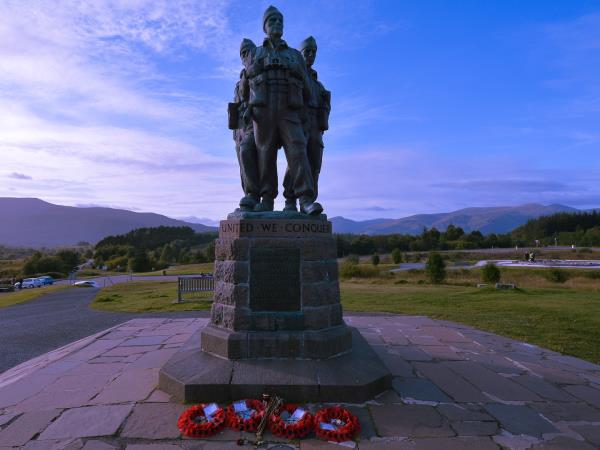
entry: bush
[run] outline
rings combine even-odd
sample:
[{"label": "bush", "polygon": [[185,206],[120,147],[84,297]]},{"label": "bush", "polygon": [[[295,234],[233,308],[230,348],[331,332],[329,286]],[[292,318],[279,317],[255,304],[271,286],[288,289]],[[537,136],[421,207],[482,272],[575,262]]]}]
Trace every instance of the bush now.
[{"label": "bush", "polygon": [[346,262],[349,264],[358,264],[359,260],[358,259],[358,255],[350,255],[346,256]]},{"label": "bush", "polygon": [[374,254],[373,254],[371,258],[371,263],[372,261],[373,266],[377,266],[380,262],[380,258],[378,254],[376,253]]},{"label": "bush", "polygon": [[552,282],[561,283],[562,283],[566,282],[569,278],[569,274],[565,271],[557,268],[553,268],[548,271],[545,275],[548,280]]},{"label": "bush", "polygon": [[501,273],[499,268],[495,264],[491,263],[487,263],[482,270],[482,274],[483,282],[491,284],[498,283],[501,278]]},{"label": "bush", "polygon": [[595,280],[600,279],[600,271],[585,271],[584,273],[583,271],[583,276],[587,278]]},{"label": "bush", "polygon": [[340,269],[340,277],[345,278],[370,278],[377,277],[380,271],[373,267],[366,265],[360,265],[347,262],[342,263]]},{"label": "bush", "polygon": [[391,254],[392,258],[394,264],[400,264],[402,261],[402,254],[400,250],[400,249],[397,248],[393,250]]},{"label": "bush", "polygon": [[434,284],[439,284],[443,282],[446,278],[446,266],[444,261],[442,257],[439,253],[435,252],[431,252],[428,258],[425,269],[426,274],[430,282]]}]

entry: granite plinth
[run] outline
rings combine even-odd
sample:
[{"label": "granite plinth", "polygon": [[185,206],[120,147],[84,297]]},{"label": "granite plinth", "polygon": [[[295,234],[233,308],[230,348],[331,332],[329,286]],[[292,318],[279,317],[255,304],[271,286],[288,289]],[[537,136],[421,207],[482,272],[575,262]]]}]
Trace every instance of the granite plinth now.
[{"label": "granite plinth", "polygon": [[291,358],[314,359],[326,359],[349,352],[353,344],[351,329],[344,325],[316,331],[305,330],[291,331],[235,331],[209,325],[201,330],[201,347],[202,351],[218,356],[233,360],[257,358]]},{"label": "granite plinth", "polygon": [[299,213],[284,212],[252,213],[239,211],[229,215],[227,220],[221,221],[215,252],[215,293],[211,313],[211,323],[202,332],[202,350],[217,356],[235,360],[249,358],[300,358],[325,359],[350,351],[352,343],[351,332],[343,322],[338,277],[337,253],[331,225],[324,215],[314,217]]},{"label": "granite plinth", "polygon": [[392,376],[371,347],[356,329],[348,327],[352,338],[352,351],[337,357],[323,360],[289,359],[248,359],[236,360],[224,359],[205,352],[199,348],[198,341],[205,338],[198,333],[194,334],[189,340],[162,368],[159,375],[159,388],[172,395],[174,399],[184,402],[207,402],[211,401],[224,402],[242,398],[259,398],[265,392],[279,395],[289,402],[344,402],[361,403],[373,398],[378,394],[390,388]]}]

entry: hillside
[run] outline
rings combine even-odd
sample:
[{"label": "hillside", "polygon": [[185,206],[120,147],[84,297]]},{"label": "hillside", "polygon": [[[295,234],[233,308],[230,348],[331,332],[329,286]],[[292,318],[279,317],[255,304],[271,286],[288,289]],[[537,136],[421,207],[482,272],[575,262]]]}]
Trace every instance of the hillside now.
[{"label": "hillside", "polygon": [[169,226],[177,227],[188,226],[198,232],[215,231],[214,227],[185,222],[154,213],[140,213],[124,210],[100,207],[80,208],[53,204],[34,198],[0,198],[0,211],[2,211],[2,219],[0,223],[0,244],[9,246],[38,247],[53,247],[76,244],[81,241],[95,243],[107,236],[123,234],[137,228],[148,227]]},{"label": "hillside", "polygon": [[483,234],[498,233],[506,233],[524,224],[531,219],[560,212],[577,212],[577,209],[561,205],[526,204],[513,207],[479,207],[467,208],[447,213],[429,214],[420,214],[398,219],[378,219],[363,221],[354,221],[341,217],[335,217],[331,219],[334,232],[339,233],[367,234],[372,235],[400,233],[401,234],[420,234],[424,227],[429,228],[435,227],[439,230],[444,230],[451,224],[463,228],[466,233],[479,229]]}]

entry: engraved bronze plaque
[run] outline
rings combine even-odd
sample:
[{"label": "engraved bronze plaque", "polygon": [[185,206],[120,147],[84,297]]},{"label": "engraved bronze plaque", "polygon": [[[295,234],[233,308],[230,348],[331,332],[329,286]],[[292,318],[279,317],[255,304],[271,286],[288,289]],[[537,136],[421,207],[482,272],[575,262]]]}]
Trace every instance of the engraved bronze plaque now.
[{"label": "engraved bronze plaque", "polygon": [[300,249],[294,248],[252,248],[250,254],[250,309],[254,311],[269,311],[278,312],[299,311],[301,306],[300,277]]}]

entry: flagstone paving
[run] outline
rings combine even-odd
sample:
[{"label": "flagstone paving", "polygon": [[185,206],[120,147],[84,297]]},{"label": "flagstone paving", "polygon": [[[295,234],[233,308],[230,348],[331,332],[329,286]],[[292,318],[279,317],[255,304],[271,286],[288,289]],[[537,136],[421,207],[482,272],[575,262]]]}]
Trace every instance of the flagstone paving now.
[{"label": "flagstone paving", "polygon": [[[365,404],[347,406],[361,419],[362,431],[357,442],[344,444],[360,450],[445,449],[600,449],[600,366],[571,357],[457,324],[421,317],[382,315],[348,315],[344,318],[368,339],[394,376],[392,389]],[[207,323],[207,318],[141,318],[132,320],[23,364],[0,375],[0,450],[19,448],[31,449],[112,450],[237,449],[238,432],[227,430],[209,439],[201,440],[182,438],[175,423],[185,406],[171,400],[169,395],[157,389],[159,369],[195,331]],[[289,443],[266,434],[272,448],[311,450],[338,449],[345,447],[311,438]],[[322,405],[306,405],[313,411]]]}]

